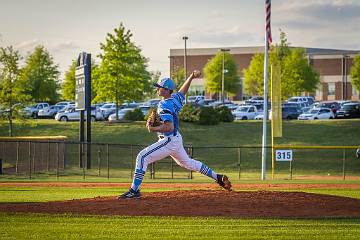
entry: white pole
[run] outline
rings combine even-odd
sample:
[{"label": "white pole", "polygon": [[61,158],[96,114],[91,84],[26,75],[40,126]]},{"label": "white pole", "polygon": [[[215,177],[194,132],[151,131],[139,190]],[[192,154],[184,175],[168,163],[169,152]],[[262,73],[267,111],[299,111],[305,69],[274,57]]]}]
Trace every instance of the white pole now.
[{"label": "white pole", "polygon": [[267,105],[268,87],[268,35],[266,30],[265,33],[265,45],[264,66],[264,96],[263,94],[264,102],[263,108],[264,113],[263,122],[263,126],[262,147],[262,169],[261,180],[265,180],[266,178],[266,145],[267,125],[267,117],[268,109]]},{"label": "white pole", "polygon": [[222,103],[224,103],[224,61],[225,51],[223,51],[222,68],[222,89],[221,93],[222,99]]}]

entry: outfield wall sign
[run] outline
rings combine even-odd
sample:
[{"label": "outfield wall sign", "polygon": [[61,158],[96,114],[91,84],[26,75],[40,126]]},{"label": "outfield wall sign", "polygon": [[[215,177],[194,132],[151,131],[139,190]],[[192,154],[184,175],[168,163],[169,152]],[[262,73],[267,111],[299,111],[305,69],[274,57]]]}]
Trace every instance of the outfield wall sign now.
[{"label": "outfield wall sign", "polygon": [[81,52],[78,57],[75,72],[76,87],[75,88],[75,108],[79,110],[84,110],[88,107],[90,107],[91,82],[91,54],[85,53],[87,52]]},{"label": "outfield wall sign", "polygon": [[276,161],[292,161],[293,159],[293,151],[291,150],[276,150],[275,153],[275,157]]}]

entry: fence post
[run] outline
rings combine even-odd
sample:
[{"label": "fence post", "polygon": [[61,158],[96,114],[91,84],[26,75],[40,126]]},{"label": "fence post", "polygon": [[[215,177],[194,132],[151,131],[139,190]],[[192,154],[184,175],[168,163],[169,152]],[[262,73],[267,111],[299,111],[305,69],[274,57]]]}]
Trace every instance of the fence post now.
[{"label": "fence post", "polygon": [[18,170],[19,160],[19,142],[17,142],[17,146],[16,157],[16,165],[15,166],[16,174],[18,174]]},{"label": "fence post", "polygon": [[171,177],[173,180],[174,176],[174,170],[173,161],[172,160],[170,161],[171,167]]},{"label": "fence post", "polygon": [[31,173],[32,175],[31,168],[31,141],[29,141],[29,148],[27,149],[29,149],[28,153],[29,165],[28,167],[29,171],[29,179],[31,179],[32,178]]},{"label": "fence post", "polygon": [[81,164],[80,166],[82,167],[83,173],[83,180],[85,180],[86,176],[85,168],[85,164],[83,162],[83,155],[82,157],[83,153],[83,142],[80,142],[80,146],[79,148],[80,154],[79,152],[80,156],[79,154],[80,157],[81,155],[79,163]]},{"label": "fence post", "polygon": [[131,154],[131,161],[130,159],[131,165],[131,171],[130,178],[134,177],[133,176],[134,163],[133,152],[133,145],[130,146]]},{"label": "fence post", "polygon": [[[191,158],[193,159],[193,157],[194,153],[193,155],[194,149],[192,143],[190,143],[189,149]],[[193,179],[193,174],[192,170],[190,170],[190,174],[188,175],[190,175],[190,179]]]},{"label": "fence post", "polygon": [[32,171],[35,175],[36,171],[35,166],[36,168],[35,164],[36,166],[35,160],[36,162],[36,142],[33,142],[33,158],[32,167]]},{"label": "fence post", "polygon": [[240,181],[241,173],[241,149],[242,148],[238,147],[238,178]]},{"label": "fence post", "polygon": [[292,161],[290,161],[290,180],[292,180],[292,169],[293,171],[292,166]]},{"label": "fence post", "polygon": [[66,160],[65,156],[66,154],[66,145],[65,141],[62,142],[63,150],[62,148],[63,152],[62,150],[63,155],[62,153],[63,159],[62,158],[63,161],[62,162],[63,166],[62,167],[64,172],[65,172]]},{"label": "fence post", "polygon": [[106,144],[107,152],[107,177],[109,180],[109,144]]},{"label": "fence post", "polygon": [[155,163],[151,163],[151,174],[150,175],[151,179],[155,179],[155,165],[154,167]]},{"label": "fence post", "polygon": [[59,159],[60,161],[59,156],[59,144],[57,141],[56,145],[57,153],[57,169],[56,173],[57,179],[58,181],[59,175]]},{"label": "fence post", "polygon": [[100,178],[101,171],[100,173],[101,163],[101,154],[100,145],[98,148],[98,175]]},{"label": "fence post", "polygon": [[343,180],[345,180],[345,177],[346,173],[345,175],[346,167],[346,149],[343,149],[343,170],[342,168],[343,174]]},{"label": "fence post", "polygon": [[49,173],[50,169],[50,141],[49,139],[47,144],[48,149],[47,147],[48,152],[47,159],[47,170]]}]

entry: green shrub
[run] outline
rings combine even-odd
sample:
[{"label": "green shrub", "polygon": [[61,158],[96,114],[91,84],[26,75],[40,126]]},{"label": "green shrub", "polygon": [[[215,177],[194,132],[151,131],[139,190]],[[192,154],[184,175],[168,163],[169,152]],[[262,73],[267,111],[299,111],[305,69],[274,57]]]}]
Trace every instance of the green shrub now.
[{"label": "green shrub", "polygon": [[144,116],[143,112],[139,109],[135,109],[131,111],[127,111],[124,116],[125,121],[126,120],[135,121],[142,121],[144,120]]},{"label": "green shrub", "polygon": [[188,122],[196,122],[199,120],[198,111],[199,113],[199,108],[197,108],[189,104],[185,104],[179,114],[179,118],[181,121]]},{"label": "green shrub", "polygon": [[216,111],[218,111],[220,120],[222,122],[232,122],[234,121],[234,117],[231,111],[228,107],[224,106],[221,106],[216,108]]},{"label": "green shrub", "polygon": [[199,119],[198,123],[202,125],[215,125],[219,123],[220,121],[220,117],[218,111],[211,107],[201,107],[199,113],[198,112]]}]

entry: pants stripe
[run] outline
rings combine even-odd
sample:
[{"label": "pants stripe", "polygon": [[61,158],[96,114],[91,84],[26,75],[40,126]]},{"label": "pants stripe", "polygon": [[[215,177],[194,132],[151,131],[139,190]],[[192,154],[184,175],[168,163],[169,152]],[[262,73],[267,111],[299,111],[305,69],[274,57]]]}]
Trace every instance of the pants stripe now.
[{"label": "pants stripe", "polygon": [[167,145],[171,140],[171,139],[172,138],[168,137],[167,141],[151,150],[144,154],[141,158],[141,169],[143,169],[144,162],[144,158],[154,152]]}]

